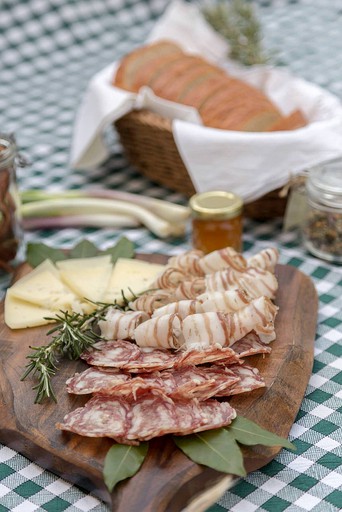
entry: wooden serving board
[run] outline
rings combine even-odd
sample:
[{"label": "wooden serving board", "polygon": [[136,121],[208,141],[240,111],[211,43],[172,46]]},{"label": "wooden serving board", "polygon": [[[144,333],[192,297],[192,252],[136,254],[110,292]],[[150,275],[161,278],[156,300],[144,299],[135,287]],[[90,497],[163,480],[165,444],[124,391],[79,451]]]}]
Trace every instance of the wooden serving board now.
[{"label": "wooden serving board", "polygon": [[[81,487],[92,491],[118,512],[178,512],[184,509],[200,511],[216,501],[233,478],[192,462],[176,448],[171,438],[167,436],[151,441],[149,452],[140,471],[133,477],[119,484],[112,494],[108,493],[103,481],[102,472],[105,455],[113,443],[110,439],[87,438],[57,430],[54,425],[63,418],[66,413],[84,404],[89,397],[71,396],[65,392],[65,383],[68,377],[86,368],[86,364],[81,361],[62,361],[60,370],[52,382],[57,393],[59,403],[47,402],[41,405],[34,404],[34,379],[20,380],[27,362],[26,357],[31,351],[28,347],[47,343],[47,326],[22,330],[11,330],[4,324],[3,303],[0,312],[0,341],[1,359],[0,382],[0,441],[44,467]],[[301,404],[312,369],[318,301],[316,292],[311,279],[293,267],[278,265],[276,270],[279,286],[276,302],[280,309],[276,319],[277,340],[273,342],[271,354],[264,357],[259,355],[248,358],[248,363],[258,367],[266,382],[266,388],[233,397],[230,402],[237,412],[280,436],[287,437]],[[280,451],[279,447],[268,448],[260,446],[244,450],[245,466],[248,472],[258,469],[268,463]],[[161,255],[146,256],[140,255],[141,259],[162,263],[167,259]],[[25,264],[17,273],[17,278],[29,269]],[[200,505],[202,495],[204,504]],[[196,506],[192,508],[195,499]]]}]

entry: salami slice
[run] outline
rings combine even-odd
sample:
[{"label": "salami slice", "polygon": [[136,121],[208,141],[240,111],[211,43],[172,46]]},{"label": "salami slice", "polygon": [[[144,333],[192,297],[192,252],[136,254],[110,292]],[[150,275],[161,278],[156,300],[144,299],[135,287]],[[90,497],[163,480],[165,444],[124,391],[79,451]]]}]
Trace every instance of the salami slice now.
[{"label": "salami slice", "polygon": [[57,428],[90,437],[108,437],[124,444],[134,444],[167,434],[172,433],[179,435],[183,435],[225,426],[229,424],[236,416],[235,410],[226,402],[219,402],[215,400],[199,401],[195,399],[184,401],[175,401],[163,395],[147,394],[133,401],[104,395],[97,395],[87,402],[84,407],[76,409],[65,416],[63,422],[57,424]]},{"label": "salami slice", "polygon": [[131,342],[123,340],[107,341],[102,341],[97,343],[80,357],[93,366],[120,369],[129,372],[136,373],[158,371],[175,367],[179,367],[193,365],[199,365],[211,362],[221,361],[227,364],[240,363],[240,358],[230,347],[223,347],[215,345],[199,350],[194,349],[185,351],[173,352],[169,350],[165,350],[150,348],[141,348]]},{"label": "salami slice", "polygon": [[234,365],[229,367],[229,369],[233,374],[241,379],[237,383],[230,386],[225,389],[220,391],[216,396],[229,396],[247,392],[260,388],[265,387],[265,383],[263,379],[260,375],[258,369],[245,365]]},{"label": "salami slice", "polygon": [[261,341],[259,337],[256,333],[252,331],[245,336],[241,339],[235,342],[231,347],[241,358],[253,355],[260,354],[266,354],[270,353],[272,349],[271,346],[266,344]]},{"label": "salami slice", "polygon": [[67,392],[77,394],[85,394],[94,393],[124,397],[131,397],[135,398],[147,392],[161,393],[175,399],[192,399],[205,400],[216,395],[219,391],[235,384],[241,379],[233,373],[222,367],[205,367],[187,366],[173,370],[166,370],[159,372],[142,373],[134,377],[114,369],[102,369],[94,367],[76,375],[67,381]]},{"label": "salami slice", "polygon": [[77,373],[66,381],[67,392],[75,394],[90,394],[98,392],[104,389],[110,389],[131,379],[130,374],[124,373],[117,369],[91,367],[81,373]]}]

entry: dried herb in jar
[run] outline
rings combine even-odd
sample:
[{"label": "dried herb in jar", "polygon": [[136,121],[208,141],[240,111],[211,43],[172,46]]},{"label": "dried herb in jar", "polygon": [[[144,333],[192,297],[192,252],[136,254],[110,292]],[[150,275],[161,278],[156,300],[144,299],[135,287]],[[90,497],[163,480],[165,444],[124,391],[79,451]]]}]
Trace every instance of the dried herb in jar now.
[{"label": "dried herb in jar", "polygon": [[306,219],[303,228],[303,234],[306,247],[311,253],[320,258],[337,263],[342,263],[342,159],[337,159],[314,168],[310,170],[306,186],[308,207]]}]

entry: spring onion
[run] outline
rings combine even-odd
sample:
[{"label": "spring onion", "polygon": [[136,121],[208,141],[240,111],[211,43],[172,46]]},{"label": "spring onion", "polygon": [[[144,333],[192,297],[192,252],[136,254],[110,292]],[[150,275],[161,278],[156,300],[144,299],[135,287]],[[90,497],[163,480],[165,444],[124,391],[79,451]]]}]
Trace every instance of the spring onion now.
[{"label": "spring onion", "polygon": [[[89,191],[70,191],[58,193],[50,193],[42,191],[30,191],[22,192],[21,214],[23,219],[23,225],[26,229],[74,226],[123,227],[134,226],[142,224],[158,237],[165,238],[171,236],[182,236],[185,231],[185,221],[189,214],[188,208],[164,201],[122,192],[97,189],[91,191],[91,196]],[[118,196],[122,199],[114,199]]]}]

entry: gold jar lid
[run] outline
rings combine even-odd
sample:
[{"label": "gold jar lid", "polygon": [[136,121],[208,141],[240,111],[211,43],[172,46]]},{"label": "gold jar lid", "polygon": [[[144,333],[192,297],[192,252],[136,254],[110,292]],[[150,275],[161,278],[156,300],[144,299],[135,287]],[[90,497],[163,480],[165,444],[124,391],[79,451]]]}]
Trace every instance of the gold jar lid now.
[{"label": "gold jar lid", "polygon": [[209,192],[200,193],[193,195],[190,199],[189,204],[193,217],[200,219],[207,220],[211,219],[214,220],[221,220],[233,218],[241,214],[243,207],[243,201],[239,196],[231,192],[221,191],[207,191]]}]

